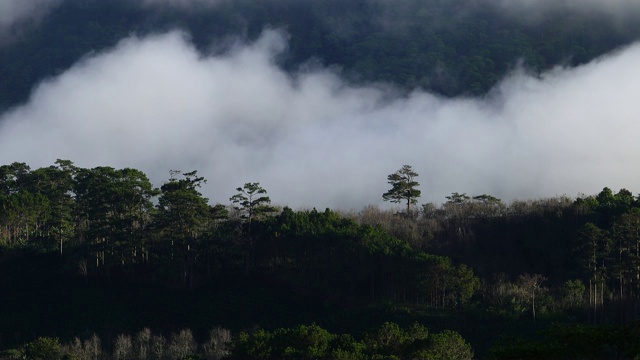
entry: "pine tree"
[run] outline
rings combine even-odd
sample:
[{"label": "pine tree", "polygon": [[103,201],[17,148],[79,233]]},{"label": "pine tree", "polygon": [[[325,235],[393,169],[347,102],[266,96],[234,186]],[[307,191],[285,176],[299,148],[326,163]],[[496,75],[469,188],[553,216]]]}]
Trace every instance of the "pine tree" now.
[{"label": "pine tree", "polygon": [[383,194],[383,199],[386,201],[390,201],[396,203],[406,202],[407,206],[407,213],[410,212],[411,205],[417,203],[417,198],[420,197],[421,191],[416,189],[420,184],[414,180],[419,175],[408,165],[404,165],[403,167],[394,173],[388,176],[388,183],[393,186],[390,190]]}]

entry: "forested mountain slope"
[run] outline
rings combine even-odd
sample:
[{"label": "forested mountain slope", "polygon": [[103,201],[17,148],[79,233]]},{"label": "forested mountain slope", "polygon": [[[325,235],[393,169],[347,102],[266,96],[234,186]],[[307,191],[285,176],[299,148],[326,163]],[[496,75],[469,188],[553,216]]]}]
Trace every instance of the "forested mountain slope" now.
[{"label": "forested mountain slope", "polygon": [[[638,64],[640,53],[640,5],[622,0],[25,0],[0,0],[0,156],[6,165],[0,165],[0,359],[122,359],[135,357],[160,359],[211,358],[473,358],[599,358],[636,358],[640,352],[640,197],[624,188],[638,187]],[[410,176],[409,189],[387,177],[393,188],[384,194],[384,175],[400,163]],[[402,200],[402,210],[383,206],[382,200]],[[273,207],[261,182],[280,205]],[[211,352],[218,339],[226,346]],[[154,341],[158,353],[146,355]]]},{"label": "forested mountain slope", "polygon": [[[481,357],[512,358],[535,352],[537,358],[599,358],[610,350],[626,356],[639,353],[636,344],[640,304],[640,240],[640,200],[625,188],[615,193],[607,187],[595,196],[517,201],[507,204],[489,195],[452,194],[444,205],[425,204],[420,210],[384,211],[371,207],[354,214],[272,207],[265,188],[249,182],[230,198],[234,206],[212,205],[200,192],[206,181],[195,172],[175,173],[157,190],[142,171],[130,168],[118,169],[109,167],[81,168],[64,159],[54,165],[33,170],[24,162],[0,166],[0,320],[0,348],[19,348],[19,353],[29,354],[31,347],[56,345],[59,339],[67,345],[65,352],[77,354],[97,332],[115,359],[121,338],[149,328],[162,335],[190,328],[200,340],[214,326],[234,331],[233,350],[237,358],[281,358],[293,350],[307,354],[292,358],[319,358],[311,354],[314,344],[296,345],[296,337],[336,342],[336,334],[353,334],[337,343],[325,344],[321,353],[346,352],[343,358],[373,358],[384,353],[404,358],[429,358],[425,352],[443,351],[453,344],[471,358],[471,345]],[[584,347],[580,339],[588,339],[589,347]]]},{"label": "forested mountain slope", "polygon": [[5,36],[0,49],[0,110],[24,102],[36,84],[67,69],[84,56],[112,46],[128,35],[163,32],[175,28],[184,29],[203,53],[221,51],[232,39],[253,40],[266,28],[282,28],[290,35],[289,50],[281,59],[281,66],[292,71],[311,61],[340,68],[354,82],[389,82],[406,89],[421,88],[447,96],[466,94],[479,95],[488,91],[506,72],[520,64],[535,73],[559,65],[576,66],[631,42],[640,37],[640,25],[633,13],[618,17],[597,9],[580,11],[570,6],[538,11],[504,9],[499,1],[467,1],[407,0],[392,2],[374,0],[340,1],[251,0],[223,1],[211,6],[199,1],[192,6],[175,6],[120,0],[107,1],[91,0],[76,1],[66,0],[54,4],[45,15],[27,25],[14,23],[15,36]]}]

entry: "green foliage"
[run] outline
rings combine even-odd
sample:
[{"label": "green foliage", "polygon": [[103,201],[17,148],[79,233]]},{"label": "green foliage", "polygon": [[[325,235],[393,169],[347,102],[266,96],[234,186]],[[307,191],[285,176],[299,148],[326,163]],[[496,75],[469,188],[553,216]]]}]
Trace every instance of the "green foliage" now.
[{"label": "green foliage", "polygon": [[393,186],[390,190],[383,194],[383,200],[397,203],[406,202],[407,206],[407,214],[410,210],[410,206],[417,203],[417,198],[420,197],[421,191],[415,188],[419,186],[419,183],[414,180],[418,175],[409,165],[403,165],[403,167],[394,173],[388,176],[388,183]]},{"label": "green foliage", "polygon": [[241,217],[247,220],[250,225],[254,218],[273,212],[276,209],[268,205],[272,202],[269,197],[263,195],[268,192],[258,184],[260,183],[246,183],[243,187],[239,187],[235,190],[240,192],[230,198],[233,203],[239,205],[234,208],[241,213]]},{"label": "green foliage", "polygon": [[563,287],[563,302],[566,304],[564,305],[572,308],[575,307],[580,307],[584,304],[584,300],[586,291],[586,287],[582,281],[578,279],[572,280],[567,280]]},{"label": "green foliage", "polygon": [[20,246],[24,246],[35,245],[29,241],[40,234],[45,223],[49,220],[50,209],[50,204],[48,200],[44,195],[37,193],[33,193],[27,190],[13,193],[3,198],[0,198],[0,205],[2,208],[2,214],[3,222],[7,225],[6,238],[9,244]]},{"label": "green foliage", "polygon": [[459,308],[464,308],[469,301],[480,289],[480,281],[474,274],[473,269],[464,264],[461,264],[456,268],[452,277],[452,291],[455,297],[455,301],[458,302]]},{"label": "green foliage", "polygon": [[468,303],[471,298],[480,289],[480,281],[473,273],[472,269],[463,264],[459,266],[453,265],[450,258],[425,254],[426,253],[418,253],[414,258],[416,268],[421,270],[417,275],[418,287],[418,293],[432,306],[446,308],[461,309]]},{"label": "green foliage", "polygon": [[168,240],[173,240],[185,241],[191,238],[195,238],[201,235],[205,229],[209,220],[208,215],[210,211],[208,204],[208,199],[203,197],[201,193],[197,190],[206,180],[202,177],[198,177],[196,171],[192,171],[184,174],[184,178],[180,179],[172,178],[160,188],[161,193],[158,200],[156,220],[156,227],[159,231],[162,237]]},{"label": "green foliage", "polygon": [[271,333],[260,329],[251,334],[241,333],[237,340],[233,354],[233,358],[252,359],[279,359],[284,358],[307,359],[322,359],[326,358],[341,359],[415,359],[419,358],[434,359],[470,359],[474,356],[471,348],[459,334],[448,330],[438,334],[430,335],[428,329],[416,322],[406,330],[394,323],[386,322],[378,329],[366,335],[362,342],[356,340],[349,334],[334,335],[314,324],[310,326],[302,325],[291,329],[280,328]]},{"label": "green foliage", "polygon": [[152,200],[159,192],[153,187],[145,174],[139,170],[127,168],[123,169],[116,169],[109,167],[98,167],[93,169],[77,169],[74,178],[74,191],[76,196],[75,219],[85,225],[77,228],[77,235],[92,245],[94,250],[100,253],[101,262],[106,264],[113,261],[128,262],[129,259],[118,258],[107,259],[103,250],[107,248],[116,247],[123,251],[132,250],[141,247],[140,241],[151,221],[153,205]]},{"label": "green foliage", "polygon": [[335,336],[331,334],[326,330],[321,328],[315,324],[309,326],[301,325],[292,329],[279,329],[274,332],[274,342],[281,344],[280,349],[274,351],[277,357],[283,358],[300,359],[326,358],[329,354],[329,346]]},{"label": "green foliage", "polygon": [[[285,328],[297,323],[322,322],[333,329],[358,328],[357,334],[391,319],[403,324],[417,320],[443,322],[434,324],[437,329],[451,328],[467,335],[485,316],[499,324],[492,324],[488,332],[502,326],[500,322],[518,320],[523,329],[532,328],[534,314],[540,327],[551,319],[579,322],[632,321],[638,296],[638,234],[640,232],[640,205],[631,192],[604,190],[598,196],[515,201],[507,205],[484,194],[478,197],[462,196],[463,201],[428,206],[413,216],[371,209],[347,217],[329,209],[295,211],[286,207],[279,214],[252,221],[251,246],[247,246],[247,225],[238,219],[227,219],[227,209],[222,205],[210,206],[199,188],[205,183],[195,172],[176,174],[158,190],[136,169],[78,168],[61,159],[52,167],[31,170],[26,164],[17,163],[0,167],[0,290],[8,295],[0,298],[0,339],[6,346],[19,346],[26,335],[56,334],[71,339],[77,329],[89,329],[96,324],[119,324],[125,329],[139,329],[149,318],[169,334],[175,324],[195,324],[197,334],[206,334],[210,322],[233,322],[234,329],[248,329],[257,322],[279,330],[247,333],[235,339],[238,351],[258,358],[421,358],[458,355],[437,355],[446,350],[435,345],[445,342],[419,325],[406,329],[391,322],[369,331],[361,341],[349,335],[335,335],[315,325]],[[77,341],[62,350],[69,358],[107,357],[106,350],[120,358],[204,356],[209,359],[231,353],[230,334],[218,333],[198,352],[186,335],[109,338],[103,353],[99,338]],[[503,355],[517,352],[550,356],[560,351],[554,343],[519,342],[505,345]],[[593,341],[629,354],[637,328],[617,330],[621,341],[592,337]],[[111,325],[99,325],[98,332],[116,334],[122,332]],[[357,323],[344,314],[370,309]],[[264,196],[257,183],[243,190],[252,191],[258,199]],[[440,335],[452,343],[460,343],[453,335]],[[385,311],[375,313],[371,310],[383,303]],[[40,326],[36,333],[30,328],[38,320]],[[458,346],[459,355],[465,353],[465,345]]]},{"label": "green foliage", "polygon": [[367,347],[367,351],[373,359],[378,358],[383,359],[397,358],[408,359],[419,358],[421,353],[425,351],[430,347],[429,336],[429,332],[427,328],[417,323],[415,323],[407,329],[400,328],[397,324],[389,322],[385,322],[377,331],[369,333],[363,340]]},{"label": "green foliage", "polygon": [[382,356],[386,357],[395,355],[398,356],[404,352],[406,339],[406,335],[402,329],[395,323],[386,322],[374,333],[369,335],[365,340],[369,352],[378,356]]},{"label": "green foliage", "polygon": [[243,332],[239,334],[234,347],[234,355],[239,358],[266,359],[271,358],[272,350],[272,341],[273,335],[263,329],[256,330],[250,334]]},{"label": "green foliage", "polygon": [[[90,274],[109,274],[114,270],[131,274],[132,266],[154,264],[160,270],[153,276],[169,283],[192,287],[203,273],[236,276],[241,268],[243,275],[264,276],[287,285],[299,292],[300,296],[314,296],[329,304],[383,300],[421,293],[420,282],[438,268],[420,265],[421,255],[403,241],[391,236],[381,228],[358,224],[331,211],[295,211],[285,208],[280,215],[257,222],[251,228],[248,245],[244,234],[234,221],[225,221],[227,211],[222,205],[210,206],[198,190],[206,181],[194,171],[182,174],[173,171],[171,179],[158,190],[153,188],[145,174],[138,170],[103,167],[88,169],[74,167],[71,162],[60,160],[58,166],[31,171],[26,164],[15,164],[4,167],[6,193],[1,199],[4,205],[0,218],[5,225],[2,229],[21,231],[32,228],[21,223],[11,226],[13,218],[33,224],[34,231],[26,233],[7,232],[3,242],[9,246],[24,247],[51,241],[44,251],[63,250],[62,244],[70,242],[81,246],[82,252],[71,252],[70,267],[79,272],[87,279]],[[448,292],[447,307],[461,307],[477,289],[472,270],[445,265],[449,269],[438,274],[439,283],[432,291],[444,286]],[[263,188],[256,183],[249,183],[233,198],[252,218],[271,208]],[[46,218],[13,215],[15,208],[34,212],[40,205],[54,204],[66,214],[48,225]],[[159,194],[156,207],[152,203]],[[43,214],[52,214],[48,208]]]},{"label": "green foliage", "polygon": [[8,350],[0,351],[0,359],[7,360],[19,360],[24,359],[23,353],[20,351],[16,349],[10,349]]},{"label": "green foliage", "polygon": [[35,340],[25,345],[24,350],[24,355],[27,360],[57,360],[61,359],[62,355],[62,349],[58,339],[56,338],[44,337],[40,337]]},{"label": "green foliage", "polygon": [[461,335],[454,331],[446,330],[445,331],[431,335],[429,345],[427,349],[419,353],[418,357],[419,357],[431,360],[446,360],[453,359],[462,360],[473,359],[474,354],[470,345],[463,339]]},{"label": "green foliage", "polygon": [[455,204],[459,203],[463,203],[470,200],[472,198],[465,193],[461,194],[457,192],[453,192],[450,196],[446,196],[447,202],[447,203],[451,203]]},{"label": "green foliage", "polygon": [[300,293],[338,303],[354,301],[392,299],[401,296],[414,297],[418,294],[422,295],[427,291],[440,294],[443,286],[447,289],[446,307],[455,307],[466,302],[478,288],[478,282],[470,268],[452,266],[449,260],[443,257],[436,257],[414,251],[407,243],[391,236],[380,228],[358,224],[331,211],[320,212],[316,210],[295,212],[286,207],[281,214],[265,224],[273,235],[256,239],[257,254],[263,254],[256,259],[256,265],[262,274],[273,274],[278,281],[288,284]]},{"label": "green foliage", "polygon": [[329,344],[330,352],[329,357],[333,359],[348,360],[352,359],[355,360],[366,359],[366,345],[362,342],[356,341],[351,334],[341,334],[339,335],[335,335],[330,345]]}]

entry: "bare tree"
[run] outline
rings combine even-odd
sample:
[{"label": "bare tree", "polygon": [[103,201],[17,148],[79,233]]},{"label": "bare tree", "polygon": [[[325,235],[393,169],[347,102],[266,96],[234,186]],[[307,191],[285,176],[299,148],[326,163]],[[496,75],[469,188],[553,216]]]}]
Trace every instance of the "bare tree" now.
[{"label": "bare tree", "polygon": [[86,340],[85,341],[85,351],[89,354],[89,358],[93,360],[99,360],[102,354],[102,347],[100,338],[94,333],[90,339]]},{"label": "bare tree", "polygon": [[202,345],[206,360],[219,360],[231,354],[230,347],[232,339],[231,331],[227,329],[217,327],[210,331],[210,336],[206,343]]},{"label": "bare tree", "polygon": [[525,274],[519,276],[518,280],[518,284],[525,297],[531,301],[533,321],[537,320],[536,319],[536,294],[547,290],[540,285],[547,280],[545,277],[539,274],[529,274],[525,273]]},{"label": "bare tree", "polygon": [[66,349],[65,351],[71,355],[74,359],[79,360],[88,360],[90,359],[84,348],[81,340],[77,337],[75,337],[73,341],[68,345],[67,344]]},{"label": "bare tree", "polygon": [[151,344],[152,334],[150,328],[145,328],[139,332],[136,337],[135,344],[135,355],[136,359],[141,360],[146,360],[149,356],[151,352]]},{"label": "bare tree", "polygon": [[154,360],[162,360],[164,356],[165,352],[166,339],[161,335],[152,335],[150,341],[150,358]]},{"label": "bare tree", "polygon": [[114,360],[127,360],[132,357],[133,343],[130,335],[120,334],[116,339],[114,343],[113,356]]},{"label": "bare tree", "polygon": [[197,348],[197,344],[192,334],[191,330],[187,329],[183,329],[177,334],[172,334],[168,349],[168,354],[170,359],[180,360],[190,355],[195,354]]}]

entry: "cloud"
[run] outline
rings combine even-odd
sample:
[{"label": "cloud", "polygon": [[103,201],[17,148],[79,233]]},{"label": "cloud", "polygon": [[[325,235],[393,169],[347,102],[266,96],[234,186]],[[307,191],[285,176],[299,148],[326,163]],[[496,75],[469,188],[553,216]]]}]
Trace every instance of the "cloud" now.
[{"label": "cloud", "polygon": [[486,98],[445,99],[420,91],[399,97],[392,88],[348,85],[335,73],[323,68],[286,74],[273,61],[286,47],[285,37],[277,31],[267,31],[253,44],[239,44],[221,56],[202,56],[179,31],[145,38],[129,38],[110,50],[87,58],[59,76],[42,83],[33,93],[29,103],[0,116],[0,164],[23,161],[35,168],[53,164],[56,158],[70,159],[82,167],[105,166],[141,168],[158,185],[169,177],[169,169],[196,170],[209,180],[203,189],[212,202],[227,203],[235,188],[247,182],[261,182],[276,203],[299,207],[359,209],[368,204],[382,204],[381,194],[389,188],[385,178],[404,164],[411,164],[420,175],[423,202],[441,202],[450,192],[486,193],[506,199],[597,193],[604,186],[633,189],[640,181],[640,144],[634,135],[640,132],[640,107],[636,104],[640,87],[640,45],[635,45],[576,69],[558,68],[537,78],[518,71],[507,78]]},{"label": "cloud", "polygon": [[622,9],[640,9],[640,5],[636,2],[625,0],[610,0],[606,1],[596,0],[488,0],[506,8],[522,8],[532,10],[537,8],[548,9],[576,9],[574,10],[589,8],[600,10],[609,10],[618,11]]},{"label": "cloud", "polygon": [[2,0],[0,3],[0,40],[9,36],[18,31],[19,25],[29,21],[37,19],[59,3],[61,0]]},{"label": "cloud", "polygon": [[[483,0],[485,4],[496,5],[505,8],[522,8],[531,10],[536,8],[553,9],[577,9],[592,8],[600,10],[609,10],[613,9],[617,11],[620,9],[639,9],[640,5],[632,1],[626,0],[609,0],[605,1],[599,0]],[[175,6],[211,5],[227,0],[142,0],[146,4],[155,4]],[[379,5],[404,6],[411,6],[410,1],[384,0],[366,0],[371,3],[375,3]],[[436,2],[426,2],[422,6],[441,6]],[[285,0],[273,0],[273,2],[281,2]],[[452,6],[460,8],[460,3]],[[462,4],[474,6],[473,1],[469,4]]]},{"label": "cloud", "polygon": [[570,14],[574,18],[577,16],[592,15],[604,19],[608,19],[618,21],[621,26],[636,25],[631,21],[637,21],[640,14],[640,3],[636,1],[620,0],[609,0],[605,1],[597,0],[485,0],[501,9],[516,15],[526,20],[535,22],[546,18],[550,15],[554,13],[562,12]]},{"label": "cloud", "polygon": [[[76,0],[0,0],[0,43],[13,39],[13,37],[23,31],[26,25],[31,24],[47,14],[58,5],[63,4],[65,1],[70,2]],[[160,6],[184,9],[197,9],[208,8],[229,0],[128,0],[121,0],[124,2],[130,2],[141,5],[158,7]],[[114,5],[116,7],[117,1]]]},{"label": "cloud", "polygon": [[143,0],[142,3],[147,6],[151,5],[156,6],[169,6],[181,8],[206,7],[213,6],[229,0]]}]

